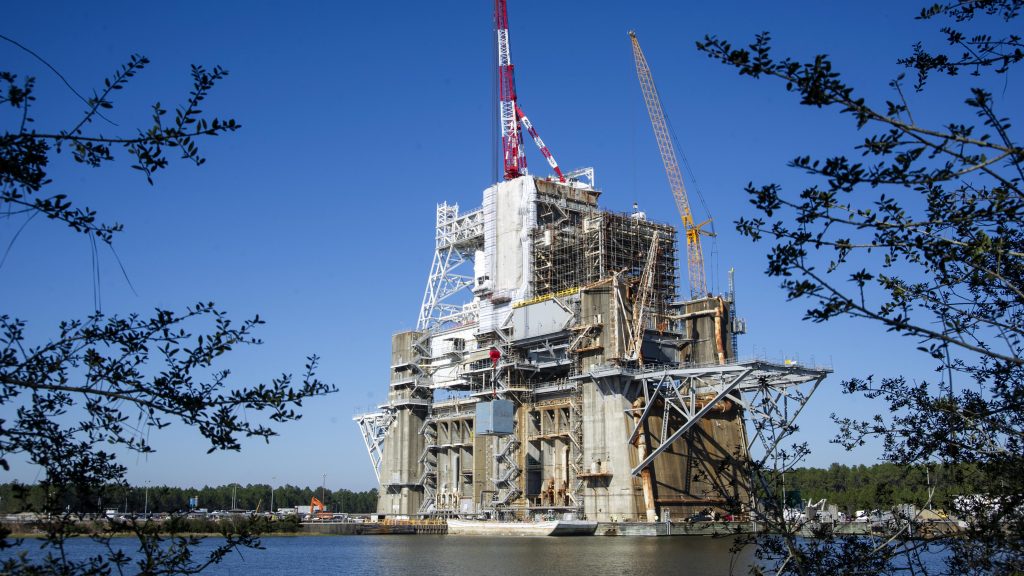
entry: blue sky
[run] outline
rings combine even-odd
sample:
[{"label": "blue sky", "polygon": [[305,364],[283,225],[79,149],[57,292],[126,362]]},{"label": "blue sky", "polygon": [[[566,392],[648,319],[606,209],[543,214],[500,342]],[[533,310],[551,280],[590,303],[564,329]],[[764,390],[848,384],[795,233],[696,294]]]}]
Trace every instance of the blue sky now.
[{"label": "blue sky", "polygon": [[[261,314],[263,346],[233,353],[228,363],[238,384],[265,381],[282,372],[300,372],[306,354],[321,355],[321,378],[336,383],[341,392],[306,404],[302,421],[285,425],[271,445],[248,441],[241,453],[207,453],[201,437],[179,424],[150,436],[158,452],[145,458],[128,455],[129,481],[189,485],[268,482],[318,486],[323,473],[330,488],[368,489],[376,483],[352,414],[385,400],[391,333],[413,327],[430,265],[435,204],[446,200],[473,209],[494,177],[491,1],[378,3],[226,2],[126,3],[23,2],[6,6],[0,32],[38,51],[82,93],[90,93],[134,52],[153,61],[118,98],[110,116],[120,127],[97,123],[92,129],[113,136],[145,123],[154,100],[170,107],[183,101],[189,87],[189,64],[221,65],[231,71],[204,106],[207,112],[239,120],[242,131],[203,144],[207,164],[198,168],[179,161],[149,185],[124,159],[98,171],[55,161],[51,191],[68,190],[106,219],[126,225],[114,244],[137,293],[133,293],[108,250],[100,258],[103,311],[121,314],[212,300],[238,318]],[[811,465],[874,462],[877,447],[849,454],[826,441],[834,434],[827,415],[869,416],[876,405],[839,394],[840,379],[871,374],[931,378],[932,369],[910,341],[879,332],[876,326],[848,320],[817,326],[800,320],[804,307],[786,301],[775,280],[764,277],[764,248],[738,237],[731,222],[751,211],[742,189],[747,183],[777,181],[793,191],[808,180],[784,164],[797,154],[847,151],[854,128],[830,111],[803,109],[779,85],[740,77],[694,50],[694,42],[711,32],[744,45],[758,32],[771,30],[780,51],[801,59],[825,52],[870,99],[891,98],[886,85],[900,70],[894,60],[936,27],[912,21],[918,5],[886,2],[720,3],[672,2],[549,2],[514,0],[509,3],[512,54],[521,104],[563,168],[595,167],[604,207],[626,212],[635,200],[654,220],[678,222],[637,83],[626,30],[636,29],[663,100],[719,233],[710,283],[723,292],[728,268],[736,268],[739,310],[750,330],[741,340],[741,354],[814,361],[835,368],[802,420],[804,438],[812,442]],[[44,339],[60,319],[86,316],[93,308],[90,245],[85,237],[38,219],[24,229],[0,272],[1,310],[29,320],[33,336]],[[36,128],[42,131],[72,126],[84,107],[52,73],[12,45],[0,43],[1,68],[37,78]],[[938,79],[934,90],[944,98],[915,101],[922,124],[967,95],[949,92]],[[1020,91],[1011,78],[997,103],[1019,109]],[[0,220],[0,241],[5,248],[22,221]],[[4,478],[34,481],[36,470],[18,463]],[[527,156],[535,173],[547,167],[532,145]],[[5,130],[13,119],[0,115]]]}]

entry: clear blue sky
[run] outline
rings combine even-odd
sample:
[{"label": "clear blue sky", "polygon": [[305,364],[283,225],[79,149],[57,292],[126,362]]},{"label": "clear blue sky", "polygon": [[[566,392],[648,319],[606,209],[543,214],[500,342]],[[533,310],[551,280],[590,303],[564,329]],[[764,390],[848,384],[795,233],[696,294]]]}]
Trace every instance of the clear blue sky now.
[{"label": "clear blue sky", "polygon": [[[368,489],[376,484],[352,414],[385,400],[391,333],[414,325],[431,259],[434,205],[445,200],[473,209],[493,178],[492,3],[488,0],[384,3],[226,2],[127,3],[19,2],[5,6],[0,32],[32,48],[62,72],[80,92],[89,93],[136,51],[153,62],[121,95],[110,116],[120,127],[94,123],[93,129],[112,136],[144,123],[153,100],[170,107],[185,99],[190,64],[222,65],[232,72],[204,106],[207,111],[239,120],[242,131],[203,145],[207,164],[199,168],[179,162],[150,185],[123,160],[98,170],[56,162],[50,192],[67,190],[107,220],[126,224],[115,244],[138,295],[132,294],[109,250],[100,254],[103,311],[120,314],[211,300],[240,318],[258,313],[269,322],[260,332],[265,345],[229,356],[236,383],[264,381],[281,372],[300,372],[307,353],[322,356],[321,377],[338,385],[340,393],[306,404],[302,421],[278,427],[282,435],[269,445],[249,441],[242,452],[207,454],[199,435],[179,424],[151,435],[157,454],[127,458],[130,481],[188,485],[270,482],[317,486],[325,473],[330,488]],[[511,46],[521,104],[564,169],[595,166],[604,207],[625,212],[635,200],[654,219],[676,223],[676,215],[637,83],[626,30],[636,29],[668,111],[719,232],[714,283],[724,291],[728,267],[736,267],[739,312],[748,320],[749,334],[741,338],[741,354],[815,361],[835,368],[801,423],[812,447],[811,465],[874,462],[876,447],[849,454],[826,441],[834,435],[827,414],[870,416],[875,405],[839,394],[840,379],[871,374],[931,378],[931,366],[914,352],[913,342],[881,334],[876,326],[846,320],[818,326],[801,321],[803,306],[786,302],[775,280],[764,277],[764,248],[737,237],[731,222],[751,211],[742,189],[747,182],[778,181],[794,191],[806,179],[784,164],[798,154],[846,151],[853,129],[832,112],[803,109],[779,85],[742,78],[694,50],[694,42],[711,32],[744,44],[760,31],[771,30],[781,51],[803,59],[825,51],[871,99],[890,98],[885,84],[900,71],[894,60],[935,26],[912,21],[918,4],[881,2],[721,3],[673,2],[553,2],[510,0]],[[27,225],[0,272],[0,309],[29,320],[34,337],[45,338],[60,319],[86,316],[94,304],[88,239],[39,218]],[[0,43],[0,68],[37,77],[36,127],[42,131],[69,128],[84,107],[45,67],[8,43]],[[2,478],[34,481],[36,470],[18,463]],[[1020,91],[1011,77],[999,103],[1019,107]],[[22,221],[0,220],[0,241],[5,248]],[[529,163],[539,173],[544,161],[531,145]],[[940,108],[921,101],[921,121]]]}]

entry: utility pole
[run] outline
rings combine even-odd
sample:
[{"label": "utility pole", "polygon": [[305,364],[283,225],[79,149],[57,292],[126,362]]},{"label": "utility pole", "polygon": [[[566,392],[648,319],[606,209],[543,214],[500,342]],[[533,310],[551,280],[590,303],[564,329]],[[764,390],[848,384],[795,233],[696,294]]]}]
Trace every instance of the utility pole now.
[{"label": "utility pole", "polygon": [[145,488],[144,515],[148,516],[148,491],[150,482],[148,479],[146,482]]},{"label": "utility pole", "polygon": [[237,484],[233,484],[232,486],[233,490],[232,495],[232,504],[231,509],[233,510],[237,509],[236,506],[236,500]]},{"label": "utility pole", "polygon": [[326,498],[325,497],[326,475],[326,473],[322,473],[322,489],[321,502],[325,502]]},{"label": "utility pole", "polygon": [[274,503],[274,492],[276,481],[276,476],[272,477],[271,492],[270,511],[273,516],[275,514]]}]

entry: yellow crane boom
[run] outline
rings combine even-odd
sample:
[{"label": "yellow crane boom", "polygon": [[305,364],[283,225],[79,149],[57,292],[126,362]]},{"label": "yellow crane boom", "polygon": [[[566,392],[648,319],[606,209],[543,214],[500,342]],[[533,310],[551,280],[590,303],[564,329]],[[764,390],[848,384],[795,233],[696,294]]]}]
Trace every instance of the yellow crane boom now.
[{"label": "yellow crane boom", "polygon": [[711,220],[697,224],[693,218],[671,136],[650,69],[634,32],[629,30],[637,73],[646,105],[673,196],[681,218],[686,238],[688,269],[691,297],[700,298],[707,296],[707,287],[700,234],[712,235],[701,228]]}]

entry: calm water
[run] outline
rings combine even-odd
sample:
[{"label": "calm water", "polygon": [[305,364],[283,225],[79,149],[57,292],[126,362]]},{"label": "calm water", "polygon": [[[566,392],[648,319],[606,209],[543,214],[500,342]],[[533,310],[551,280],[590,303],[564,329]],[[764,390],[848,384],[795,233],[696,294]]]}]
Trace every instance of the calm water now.
[{"label": "calm water", "polygon": [[[696,537],[659,537],[503,538],[432,535],[403,536],[269,537],[262,539],[266,550],[242,550],[203,574],[217,576],[304,575],[357,574],[362,576],[433,575],[463,576],[485,574],[491,576],[514,575],[540,576],[673,574],[688,576],[745,574],[753,552],[748,548],[735,557],[729,552],[733,540]],[[70,552],[84,554],[97,549],[89,540],[80,539],[69,544]],[[120,542],[127,553],[134,551],[133,540],[125,539]]]}]

